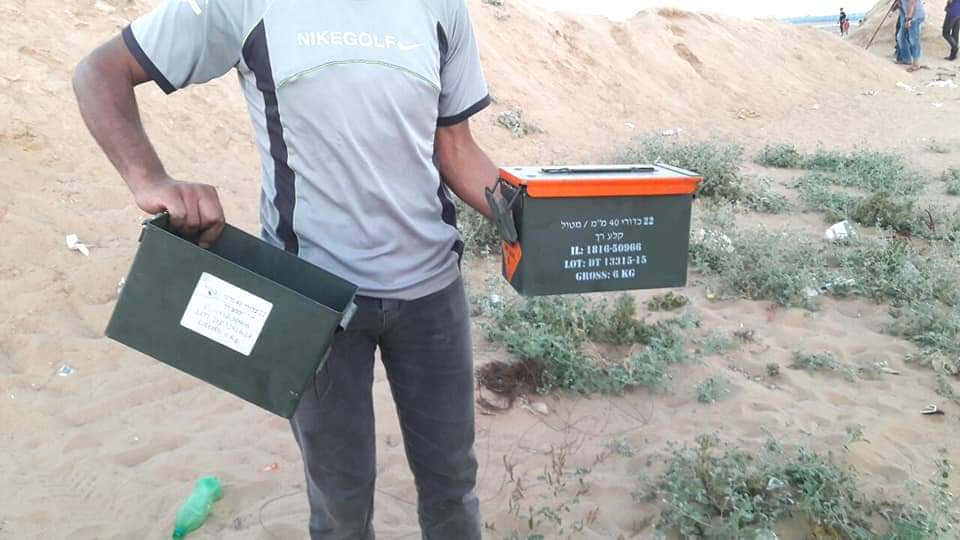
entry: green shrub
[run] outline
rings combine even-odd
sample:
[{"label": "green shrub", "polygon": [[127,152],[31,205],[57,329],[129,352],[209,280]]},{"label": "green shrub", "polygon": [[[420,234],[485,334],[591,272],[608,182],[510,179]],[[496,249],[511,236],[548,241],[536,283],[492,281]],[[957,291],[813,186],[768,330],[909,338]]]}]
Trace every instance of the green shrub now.
[{"label": "green shrub", "polygon": [[636,454],[637,450],[627,439],[615,439],[610,441],[606,445],[606,449],[612,454],[618,455],[622,457],[632,457]]},{"label": "green shrub", "polygon": [[501,238],[499,232],[494,224],[484,216],[458,199],[454,202],[457,209],[457,225],[463,239],[466,253],[476,256],[487,256],[493,254],[499,254],[501,249]]},{"label": "green shrub", "polygon": [[929,226],[915,210],[916,199],[910,197],[898,196],[885,192],[862,195],[856,195],[837,191],[830,186],[836,183],[836,177],[820,173],[812,173],[801,180],[798,186],[801,198],[811,209],[824,212],[826,221],[831,223],[847,219],[863,225],[889,229],[901,232],[912,232],[923,233],[929,230]]},{"label": "green shrub", "polygon": [[838,171],[845,167],[849,160],[842,152],[825,150],[819,147],[813,154],[808,155],[804,155],[802,168],[821,171]]},{"label": "green shrub", "polygon": [[784,212],[789,208],[789,204],[785,196],[772,190],[770,180],[766,178],[760,178],[752,185],[747,190],[743,198],[746,207],[757,212],[771,214],[779,214]]},{"label": "green shrub", "polygon": [[944,374],[938,373],[936,379],[936,393],[941,396],[960,404],[960,393],[955,390]]},{"label": "green shrub", "polygon": [[924,188],[924,183],[921,176],[906,160],[902,155],[896,154],[863,150],[855,152],[847,156],[844,164],[840,168],[826,169],[839,173],[839,181],[840,185],[857,188],[873,193],[888,193],[892,195],[914,195],[920,193]]},{"label": "green shrub", "polygon": [[767,145],[757,158],[756,160],[759,164],[770,167],[795,169],[800,168],[804,165],[804,156],[793,145],[787,144],[780,144],[776,145]]},{"label": "green shrub", "polygon": [[706,404],[714,403],[720,400],[723,393],[725,393],[727,383],[723,378],[711,377],[697,385],[696,392],[698,402]]},{"label": "green shrub", "polygon": [[638,138],[612,157],[612,161],[620,163],[647,163],[660,162],[697,172],[704,179],[698,189],[698,195],[705,197],[737,201],[744,197],[740,167],[744,150],[738,145],[714,141],[685,142],[673,141],[654,136],[650,137]]},{"label": "green shrub", "polygon": [[[832,243],[804,239],[801,234],[793,232],[774,233],[763,229],[741,230],[736,228],[728,209],[716,209],[702,216],[704,228],[692,234],[689,251],[691,264],[703,272],[716,274],[724,291],[749,299],[774,301],[781,305],[814,308],[815,298],[822,294],[841,296],[855,295],[888,302],[898,307],[892,332],[916,343],[925,349],[928,360],[942,362],[944,371],[960,370],[960,255],[960,246],[940,245],[925,246],[898,238],[872,238],[858,235],[844,242]],[[958,359],[952,363],[936,359],[944,355]]]},{"label": "green shrub", "polygon": [[943,173],[942,179],[946,184],[946,190],[948,194],[955,196],[960,196],[960,168],[951,168]]},{"label": "green shrub", "polygon": [[661,295],[655,296],[647,302],[647,308],[651,311],[670,311],[679,309],[685,306],[689,303],[689,299],[685,296],[681,294],[676,294],[671,291]]},{"label": "green shrub", "polygon": [[834,178],[824,173],[814,172],[800,179],[797,185],[801,200],[811,209],[824,212],[826,221],[835,222],[848,218],[854,211],[858,203],[858,197],[850,194],[840,192],[832,188]]},{"label": "green shrub", "polygon": [[823,538],[873,539],[867,518],[870,503],[857,487],[856,471],[834,462],[832,456],[824,457],[803,448],[788,455],[773,441],[761,452],[746,451],[721,444],[716,436],[700,435],[694,448],[672,445],[666,471],[657,484],[657,499],[665,503],[657,527],[660,531],[674,533],[685,539],[770,538],[778,522],[791,516],[805,517],[809,524],[809,537],[817,530],[831,535]]},{"label": "green shrub", "polygon": [[921,175],[899,154],[873,151],[861,149],[848,153],[818,149],[812,154],[802,154],[790,145],[776,145],[767,147],[758,159],[761,164],[790,168],[800,168],[832,174],[833,182],[837,185],[856,188],[873,193],[889,193],[893,195],[915,195],[923,190],[924,184]]},{"label": "green shrub", "polygon": [[916,194],[923,190],[924,185],[921,175],[899,154],[862,150],[847,154],[819,149],[816,153],[805,158],[805,168],[817,171],[836,173],[835,182],[839,185],[856,188],[873,193],[888,193],[898,195]]},{"label": "green shrub", "polygon": [[813,354],[799,352],[795,353],[790,367],[796,369],[805,369],[810,372],[819,371],[837,371],[841,369],[841,365],[830,353],[823,353]]},{"label": "green shrub", "polygon": [[723,354],[733,349],[736,345],[734,340],[731,335],[721,331],[715,330],[710,333],[703,341],[700,352],[705,356],[709,356]]},{"label": "green shrub", "polygon": [[[912,501],[914,493],[906,501],[873,501],[858,488],[859,476],[855,469],[835,460],[832,453],[824,456],[802,447],[788,453],[776,441],[770,440],[761,451],[743,450],[721,442],[715,435],[699,435],[693,447],[671,443],[665,471],[656,483],[654,496],[663,504],[657,530],[687,539],[738,539],[765,540],[777,537],[774,531],[781,522],[789,520],[793,527],[806,524],[807,530],[800,533],[805,538],[848,540],[937,540],[956,537],[958,517],[950,487],[952,467],[946,458],[937,459],[937,471],[930,483],[931,509]],[[861,428],[848,428],[851,443],[862,439]]]},{"label": "green shrub", "polygon": [[612,308],[600,307],[592,318],[592,322],[588,332],[589,337],[594,341],[616,345],[645,344],[653,337],[655,330],[644,322],[635,318],[636,311],[635,300],[631,295],[623,294],[616,299]]},{"label": "green shrub", "polygon": [[886,193],[876,193],[858,200],[849,217],[854,221],[861,224],[894,230],[900,232],[911,232],[920,231],[924,228],[918,224],[914,210],[915,201],[907,198],[898,199]]},{"label": "green shrub", "polygon": [[[685,359],[683,331],[690,323],[677,319],[650,325],[635,318],[633,297],[622,295],[610,306],[605,303],[591,303],[582,297],[551,296],[491,304],[487,310],[493,319],[483,325],[490,340],[502,342],[520,362],[533,362],[537,367],[537,390],[544,391],[558,388],[587,393],[619,393],[636,386],[657,386],[666,380],[668,367]],[[596,344],[619,345],[643,345],[638,352],[627,358],[608,358],[600,353]]]},{"label": "green shrub", "polygon": [[832,223],[846,219],[863,225],[895,231],[907,236],[918,236],[926,239],[955,241],[960,238],[960,211],[935,206],[919,207],[916,197],[911,195],[898,195],[886,192],[864,194],[839,191],[833,187],[836,183],[836,177],[823,173],[811,173],[800,180],[797,185],[802,201],[811,209],[823,212],[828,223]]},{"label": "green shrub", "polygon": [[780,365],[776,363],[768,363],[766,366],[766,372],[769,377],[779,377],[781,373]]},{"label": "green shrub", "polygon": [[692,264],[702,270],[719,274],[726,288],[743,297],[756,300],[772,300],[786,306],[813,306],[813,298],[822,284],[838,281],[826,267],[822,246],[797,239],[797,234],[763,230],[739,231],[734,228],[705,230],[694,233],[690,246],[690,260]]},{"label": "green shrub", "polygon": [[504,128],[510,130],[514,138],[520,138],[532,134],[537,134],[546,132],[541,127],[525,119],[523,110],[519,107],[513,107],[512,109],[499,113],[495,118],[496,125]]},{"label": "green shrub", "polygon": [[909,340],[923,349],[923,362],[929,364],[940,371],[953,375],[960,375],[960,309],[933,302],[915,302],[904,308],[893,310],[894,321],[890,329],[891,333]]},{"label": "green shrub", "polygon": [[833,261],[848,280],[840,283],[835,292],[842,295],[851,293],[879,300],[887,300],[898,306],[922,303],[941,302],[951,305],[960,303],[960,263],[949,255],[933,250],[923,254],[913,243],[899,238],[886,239],[858,238],[832,252]]}]

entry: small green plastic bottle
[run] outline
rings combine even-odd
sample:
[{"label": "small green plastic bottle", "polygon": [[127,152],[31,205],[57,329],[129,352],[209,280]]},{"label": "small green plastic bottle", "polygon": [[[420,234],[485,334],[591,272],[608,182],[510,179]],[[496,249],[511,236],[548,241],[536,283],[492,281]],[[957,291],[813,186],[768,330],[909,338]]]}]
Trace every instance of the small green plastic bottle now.
[{"label": "small green plastic bottle", "polygon": [[172,538],[178,540],[202,526],[207,518],[214,503],[222,497],[222,487],[218,478],[214,476],[205,476],[198,480],[192,493],[180,508],[176,515],[175,526]]}]

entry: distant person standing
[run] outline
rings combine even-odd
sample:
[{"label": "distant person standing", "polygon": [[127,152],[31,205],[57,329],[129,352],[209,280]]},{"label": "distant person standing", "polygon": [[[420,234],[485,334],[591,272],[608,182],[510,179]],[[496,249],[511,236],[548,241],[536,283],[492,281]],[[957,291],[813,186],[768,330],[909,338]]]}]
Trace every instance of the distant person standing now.
[{"label": "distant person standing", "polygon": [[901,0],[900,13],[903,23],[898,35],[898,44],[905,63],[911,64],[907,70],[911,72],[921,69],[919,62],[922,52],[921,43],[922,27],[925,20],[925,10],[923,0]]},{"label": "distant person standing", "polygon": [[894,36],[896,64],[905,64],[909,63],[904,59],[904,54],[900,47],[900,41],[899,37],[903,24],[903,18],[901,8],[901,0],[894,0],[894,1],[890,9],[890,13],[897,12],[898,16]]},{"label": "distant person standing", "polygon": [[841,36],[846,36],[848,32],[849,28],[849,21],[848,17],[843,8],[841,8],[840,13],[839,23]]},{"label": "distant person standing", "polygon": [[960,0],[949,0],[945,9],[945,18],[943,28],[943,36],[950,46],[950,53],[945,59],[949,61],[956,61],[958,54],[958,50],[960,50]]}]

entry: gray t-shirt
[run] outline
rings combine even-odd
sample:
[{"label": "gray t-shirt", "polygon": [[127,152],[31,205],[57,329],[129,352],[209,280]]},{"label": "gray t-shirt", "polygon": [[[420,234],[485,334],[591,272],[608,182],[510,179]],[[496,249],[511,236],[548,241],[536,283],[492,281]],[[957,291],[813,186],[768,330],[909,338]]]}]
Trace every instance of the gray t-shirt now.
[{"label": "gray t-shirt", "polygon": [[261,220],[264,239],[358,285],[362,295],[413,300],[443,289],[458,277],[463,244],[455,225],[455,211],[434,159],[434,140],[437,126],[457,124],[483,109],[490,101],[465,0],[166,0],[152,12],[134,21],[122,34],[127,46],[150,77],[166,92],[213,79],[235,68],[247,101],[262,162]]}]

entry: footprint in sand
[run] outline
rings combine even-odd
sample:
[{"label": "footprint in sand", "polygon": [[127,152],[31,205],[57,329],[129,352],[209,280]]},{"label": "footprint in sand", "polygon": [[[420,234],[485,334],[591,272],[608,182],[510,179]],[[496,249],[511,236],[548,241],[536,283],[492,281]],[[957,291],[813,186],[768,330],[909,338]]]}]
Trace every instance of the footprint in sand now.
[{"label": "footprint in sand", "polygon": [[617,45],[626,50],[627,53],[632,56],[636,56],[638,53],[632,42],[629,32],[620,26],[612,26],[609,33]]},{"label": "footprint in sand", "polygon": [[678,43],[674,45],[674,49],[678,56],[690,64],[698,74],[702,75],[703,63],[689,48],[685,43]]},{"label": "footprint in sand", "polygon": [[148,439],[138,441],[138,446],[133,449],[114,454],[113,459],[119,464],[128,467],[136,467],[150,460],[156,456],[179,448],[187,442],[188,438],[182,435],[170,434],[156,434]]}]

